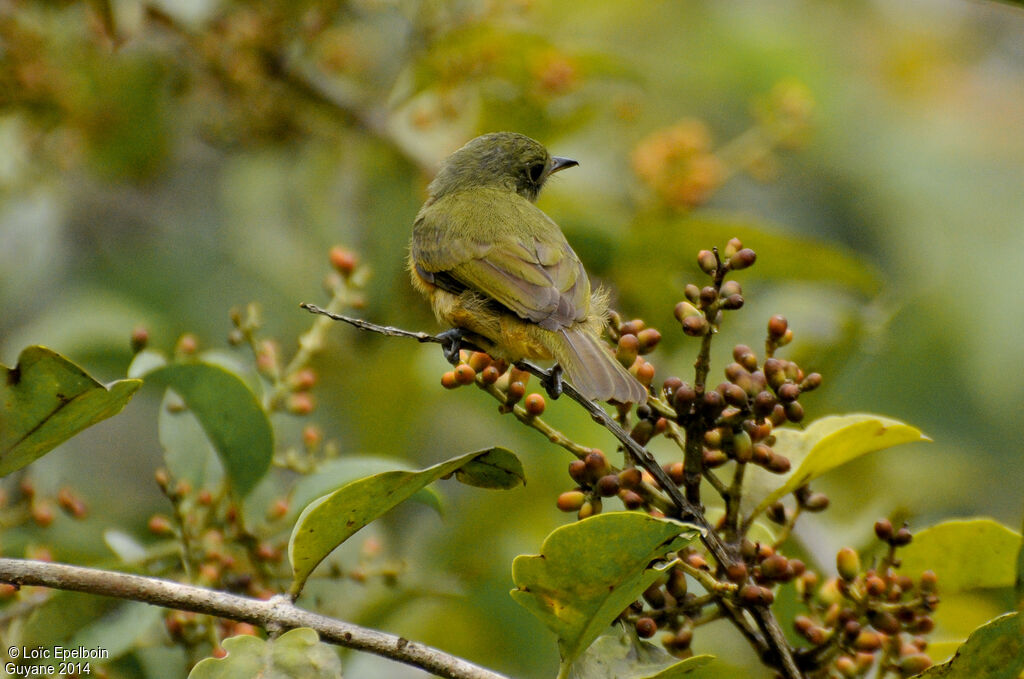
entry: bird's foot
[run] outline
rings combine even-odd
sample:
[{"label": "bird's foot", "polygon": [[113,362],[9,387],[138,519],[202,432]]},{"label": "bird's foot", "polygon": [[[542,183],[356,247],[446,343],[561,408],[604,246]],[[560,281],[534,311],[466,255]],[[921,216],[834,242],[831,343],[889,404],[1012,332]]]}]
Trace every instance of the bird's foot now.
[{"label": "bird's foot", "polygon": [[551,369],[547,371],[545,377],[541,378],[541,383],[544,388],[551,399],[556,400],[563,392],[563,388],[562,367],[556,363]]},{"label": "bird's foot", "polygon": [[458,365],[460,362],[460,352],[462,348],[465,337],[465,332],[460,328],[453,328],[436,335],[441,340],[441,344],[445,358],[452,365]]}]

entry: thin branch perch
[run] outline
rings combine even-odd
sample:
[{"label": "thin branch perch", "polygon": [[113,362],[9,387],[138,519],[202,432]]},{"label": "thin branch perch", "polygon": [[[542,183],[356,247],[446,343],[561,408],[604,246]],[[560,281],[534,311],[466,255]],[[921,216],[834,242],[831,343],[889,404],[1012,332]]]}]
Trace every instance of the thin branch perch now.
[{"label": "thin branch perch", "polygon": [[495,673],[434,648],[393,635],[366,628],[300,609],[282,596],[266,601],[248,598],[152,577],[38,561],[0,558],[0,581],[20,586],[31,585],[112,597],[209,615],[251,624],[267,629],[280,631],[302,627],[315,629],[323,641],[374,654],[423,669],[436,675],[450,679],[507,679],[502,675]]}]

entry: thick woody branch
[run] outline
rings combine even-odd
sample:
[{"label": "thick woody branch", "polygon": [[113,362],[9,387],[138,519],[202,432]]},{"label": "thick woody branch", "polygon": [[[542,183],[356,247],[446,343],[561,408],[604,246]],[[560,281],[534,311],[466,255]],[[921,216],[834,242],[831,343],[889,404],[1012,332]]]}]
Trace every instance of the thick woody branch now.
[{"label": "thick woody branch", "polygon": [[40,586],[112,597],[209,615],[252,624],[274,632],[303,627],[315,629],[323,641],[374,654],[423,669],[438,676],[454,679],[507,679],[502,675],[492,672],[434,648],[399,637],[313,613],[296,607],[283,596],[266,601],[253,599],[150,577],[46,562],[0,558],[0,581],[18,586]]}]

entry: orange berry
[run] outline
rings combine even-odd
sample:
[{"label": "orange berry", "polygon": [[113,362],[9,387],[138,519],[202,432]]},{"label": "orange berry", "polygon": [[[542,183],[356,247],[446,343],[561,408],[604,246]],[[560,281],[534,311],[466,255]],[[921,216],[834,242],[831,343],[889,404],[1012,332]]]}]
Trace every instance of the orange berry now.
[{"label": "orange berry", "polygon": [[151,533],[158,535],[167,535],[173,532],[173,526],[169,518],[163,515],[157,514],[152,516],[151,516],[148,522],[148,528]]},{"label": "orange berry", "polygon": [[467,385],[472,383],[475,378],[475,370],[467,364],[463,363],[455,367],[454,371],[454,376],[455,382],[459,385]]},{"label": "orange berry", "polygon": [[534,416],[540,415],[544,412],[546,405],[544,397],[538,393],[531,393],[526,398],[524,402],[524,406],[528,414]]},{"label": "orange berry", "polygon": [[329,259],[332,266],[340,273],[345,276],[350,276],[358,263],[358,258],[356,254],[349,250],[340,246],[333,246],[329,252]]}]

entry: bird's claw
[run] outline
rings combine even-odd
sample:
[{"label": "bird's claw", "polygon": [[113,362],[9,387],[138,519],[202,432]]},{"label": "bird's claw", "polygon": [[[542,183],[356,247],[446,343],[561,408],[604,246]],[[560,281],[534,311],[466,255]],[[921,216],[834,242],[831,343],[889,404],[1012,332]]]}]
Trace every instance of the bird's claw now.
[{"label": "bird's claw", "polygon": [[459,328],[453,328],[439,334],[437,337],[442,340],[441,344],[444,356],[451,365],[458,365],[460,362],[460,353],[465,335],[464,331]]},{"label": "bird's claw", "polygon": [[546,374],[546,376],[540,380],[550,398],[553,400],[557,399],[563,392],[562,368],[559,364],[555,364]]}]

